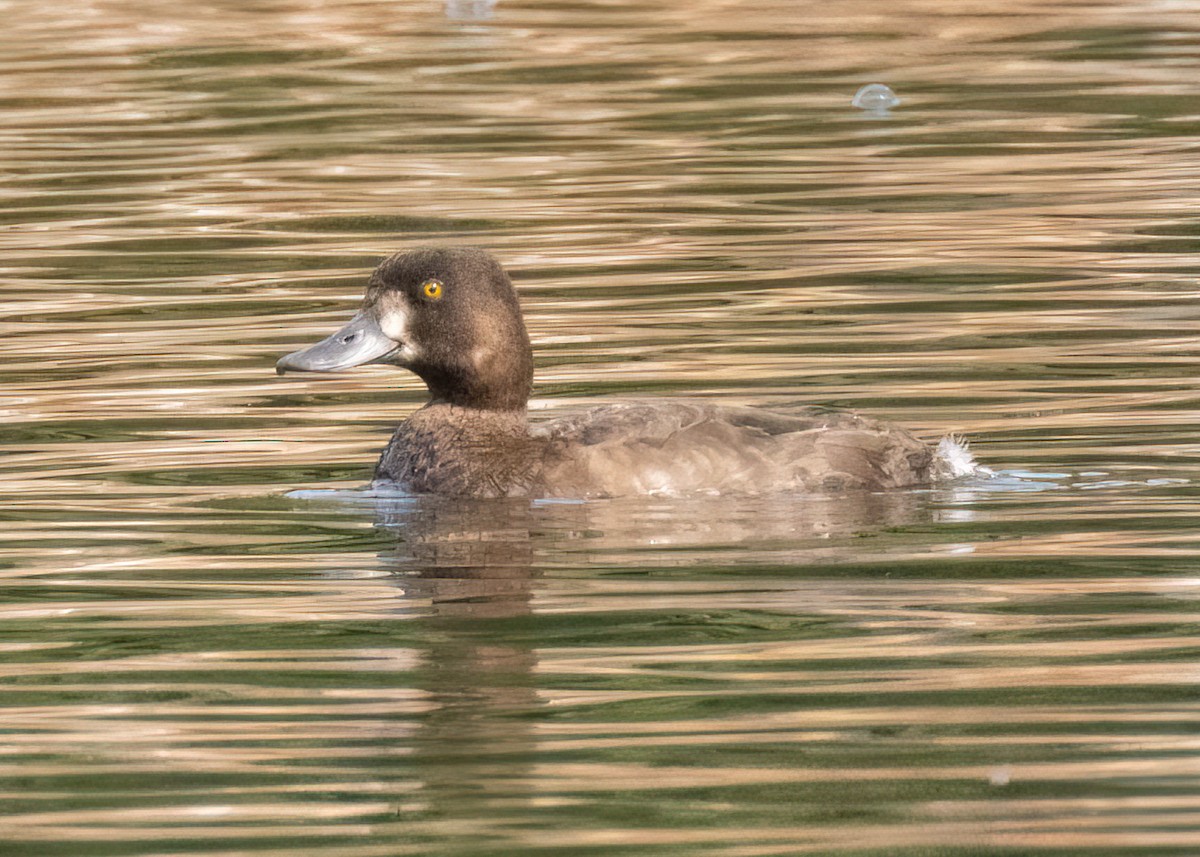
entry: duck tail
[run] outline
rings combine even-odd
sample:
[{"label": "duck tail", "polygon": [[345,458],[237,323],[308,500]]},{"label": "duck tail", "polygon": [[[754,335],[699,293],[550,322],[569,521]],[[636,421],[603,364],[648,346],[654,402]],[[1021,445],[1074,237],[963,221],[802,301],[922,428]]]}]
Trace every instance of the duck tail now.
[{"label": "duck tail", "polygon": [[992,470],[979,464],[969,449],[969,445],[965,438],[953,434],[943,437],[938,443],[936,452],[941,468],[941,472],[944,478],[954,479],[968,476],[989,476],[994,474]]}]

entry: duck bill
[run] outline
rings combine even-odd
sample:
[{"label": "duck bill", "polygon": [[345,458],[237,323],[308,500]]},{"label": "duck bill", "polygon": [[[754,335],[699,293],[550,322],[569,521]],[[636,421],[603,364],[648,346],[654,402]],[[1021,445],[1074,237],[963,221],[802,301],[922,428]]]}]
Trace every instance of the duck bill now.
[{"label": "duck bill", "polygon": [[364,310],[359,312],[342,328],[317,344],[291,353],[281,358],[276,364],[276,372],[281,375],[290,371],[313,372],[335,372],[366,364],[377,362],[399,348],[401,344],[387,336],[383,331],[373,313]]}]

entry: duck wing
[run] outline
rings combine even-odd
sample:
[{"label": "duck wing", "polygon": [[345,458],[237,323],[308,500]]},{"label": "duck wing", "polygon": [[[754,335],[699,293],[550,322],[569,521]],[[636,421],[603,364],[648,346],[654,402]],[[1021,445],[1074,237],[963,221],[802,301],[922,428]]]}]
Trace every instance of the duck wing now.
[{"label": "duck wing", "polygon": [[793,414],[682,401],[610,404],[539,426],[537,433],[547,439],[550,452],[545,471],[547,492],[559,496],[622,496],[644,494],[811,492],[854,489],[877,490],[926,484],[935,476],[935,451],[900,427],[845,411],[807,408]]}]

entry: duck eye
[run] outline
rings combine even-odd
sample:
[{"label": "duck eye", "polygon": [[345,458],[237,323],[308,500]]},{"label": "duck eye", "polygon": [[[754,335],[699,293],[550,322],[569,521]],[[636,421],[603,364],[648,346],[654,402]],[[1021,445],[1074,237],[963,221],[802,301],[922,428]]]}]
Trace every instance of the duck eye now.
[{"label": "duck eye", "polygon": [[443,285],[439,280],[431,279],[423,283],[422,287],[422,291],[425,297],[431,299],[436,300],[441,298],[443,293]]}]

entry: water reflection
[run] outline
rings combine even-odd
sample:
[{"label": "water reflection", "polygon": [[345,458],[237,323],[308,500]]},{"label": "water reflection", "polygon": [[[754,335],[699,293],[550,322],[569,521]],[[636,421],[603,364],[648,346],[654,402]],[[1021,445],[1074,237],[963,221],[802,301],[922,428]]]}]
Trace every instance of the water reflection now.
[{"label": "water reflection", "polygon": [[421,784],[422,815],[430,824],[449,823],[447,848],[478,836],[478,819],[525,811],[533,806],[534,793],[529,786],[536,746],[530,713],[542,705],[537,693],[535,641],[531,638],[493,633],[496,627],[518,625],[531,614],[532,590],[537,574],[533,565],[534,510],[527,503],[500,501],[468,503],[428,498],[380,506],[385,528],[403,542],[400,550],[390,560],[406,597],[431,605],[423,623],[427,646],[413,680],[432,705],[411,740],[413,774]]},{"label": "water reflection", "polygon": [[[888,848],[893,837],[918,848],[981,837],[983,842],[1035,842],[1035,834],[1081,848],[1110,841],[1103,831],[1079,832],[1073,816],[1084,804],[1031,799],[1038,789],[1067,777],[1095,779],[1106,790],[1128,776],[1191,776],[1190,766],[1128,759],[1123,739],[1059,735],[1062,729],[1129,729],[1111,698],[1177,684],[1179,672],[1111,662],[1120,653],[1172,651],[1193,641],[1167,636],[1078,640],[1065,653],[1057,633],[1100,618],[1070,607],[1131,596],[1130,582],[1063,583],[1000,579],[992,583],[874,580],[857,570],[865,554],[852,543],[898,528],[927,533],[936,499],[906,495],[778,501],[708,498],[694,502],[578,504],[365,497],[394,546],[381,556],[407,598],[424,605],[421,661],[413,680],[430,704],[407,743],[419,798],[404,805],[412,829],[438,828],[448,849],[477,845],[480,818],[502,819],[507,847],[527,847],[563,839],[561,819],[611,814],[633,819],[638,801],[652,800],[666,828],[615,821],[596,840],[637,848],[664,841],[716,847],[740,824],[754,841],[817,849]],[[681,580],[640,580],[637,552],[667,547],[694,571]],[[678,823],[701,807],[719,805],[727,816],[719,830],[684,832]],[[1195,742],[1178,734],[1140,736],[1142,752],[1169,753]],[[878,806],[914,793],[903,818],[870,824]],[[771,544],[785,564],[750,574],[745,560]],[[738,558],[741,580],[736,581],[710,563],[723,551]],[[1089,805],[1135,812],[1136,802],[1097,793]],[[850,831],[826,817],[832,804],[859,821]],[[796,544],[812,537],[831,543],[800,558]],[[802,514],[821,506],[829,523],[815,528]],[[990,790],[1014,790],[1002,815]],[[848,577],[830,578],[831,563],[847,565]],[[731,795],[753,794],[756,810]],[[1006,711],[1002,723],[992,721],[998,703]]]},{"label": "water reflection", "polygon": [[[1171,3],[827,4],[772,0],[581,4],[491,3],[203,0],[183,6],[74,0],[5,6],[0,39],[0,417],[0,580],[1,842],[13,854],[455,855],[551,850],[565,854],[1027,853],[1193,854],[1197,819],[1197,674],[1196,225],[1195,9]],[[359,487],[394,424],[422,400],[416,379],[369,371],[320,386],[271,377],[273,356],[348,317],[367,269],[393,249],[432,243],[486,245],[513,270],[539,355],[537,409],[555,413],[636,395],[697,396],[776,410],[807,403],[856,407],[936,436],[958,430],[987,464],[1014,471],[989,484],[840,505],[821,497],[766,504],[716,499],[465,508],[411,501],[293,501],[285,492]],[[861,81],[891,81],[906,103],[884,122],[867,121],[846,102]]]},{"label": "water reflection", "polygon": [[[403,805],[408,822],[444,830],[442,848],[471,848],[480,835],[479,819],[508,819],[505,839],[514,847],[539,844],[555,827],[535,821],[547,808],[557,812],[586,802],[577,797],[600,789],[627,792],[693,789],[706,777],[699,768],[684,771],[631,769],[615,759],[602,765],[555,762],[580,743],[577,737],[557,740],[547,708],[588,704],[587,696],[563,699],[547,686],[547,676],[628,673],[648,658],[677,660],[682,654],[669,633],[659,645],[597,650],[584,661],[538,633],[546,614],[593,609],[582,602],[573,608],[546,596],[545,569],[565,560],[579,567],[577,541],[604,552],[714,549],[752,553],[756,545],[844,536],[861,527],[874,528],[929,517],[913,493],[772,499],[706,498],[690,502],[531,503],[524,501],[391,496],[361,492],[326,496],[325,501],[370,503],[378,524],[397,544],[380,557],[394,573],[404,599],[427,605],[421,622],[424,644],[412,680],[429,706],[406,743],[411,774],[420,789]],[[677,610],[685,603],[665,591],[658,598],[641,598],[631,610],[655,617],[662,609]],[[692,738],[655,741],[621,739],[621,747],[714,747],[714,741]],[[678,691],[658,689],[650,693],[604,692],[589,702],[673,697]],[[724,770],[714,784],[776,782],[777,776]],[[606,832],[627,844],[648,843],[645,831]],[[734,621],[745,621],[766,604],[746,602],[744,593]],[[613,557],[611,568],[636,568],[637,564]],[[605,611],[616,619],[622,607],[611,603]],[[832,737],[826,729],[801,741]],[[606,742],[584,741],[595,751]]]}]

